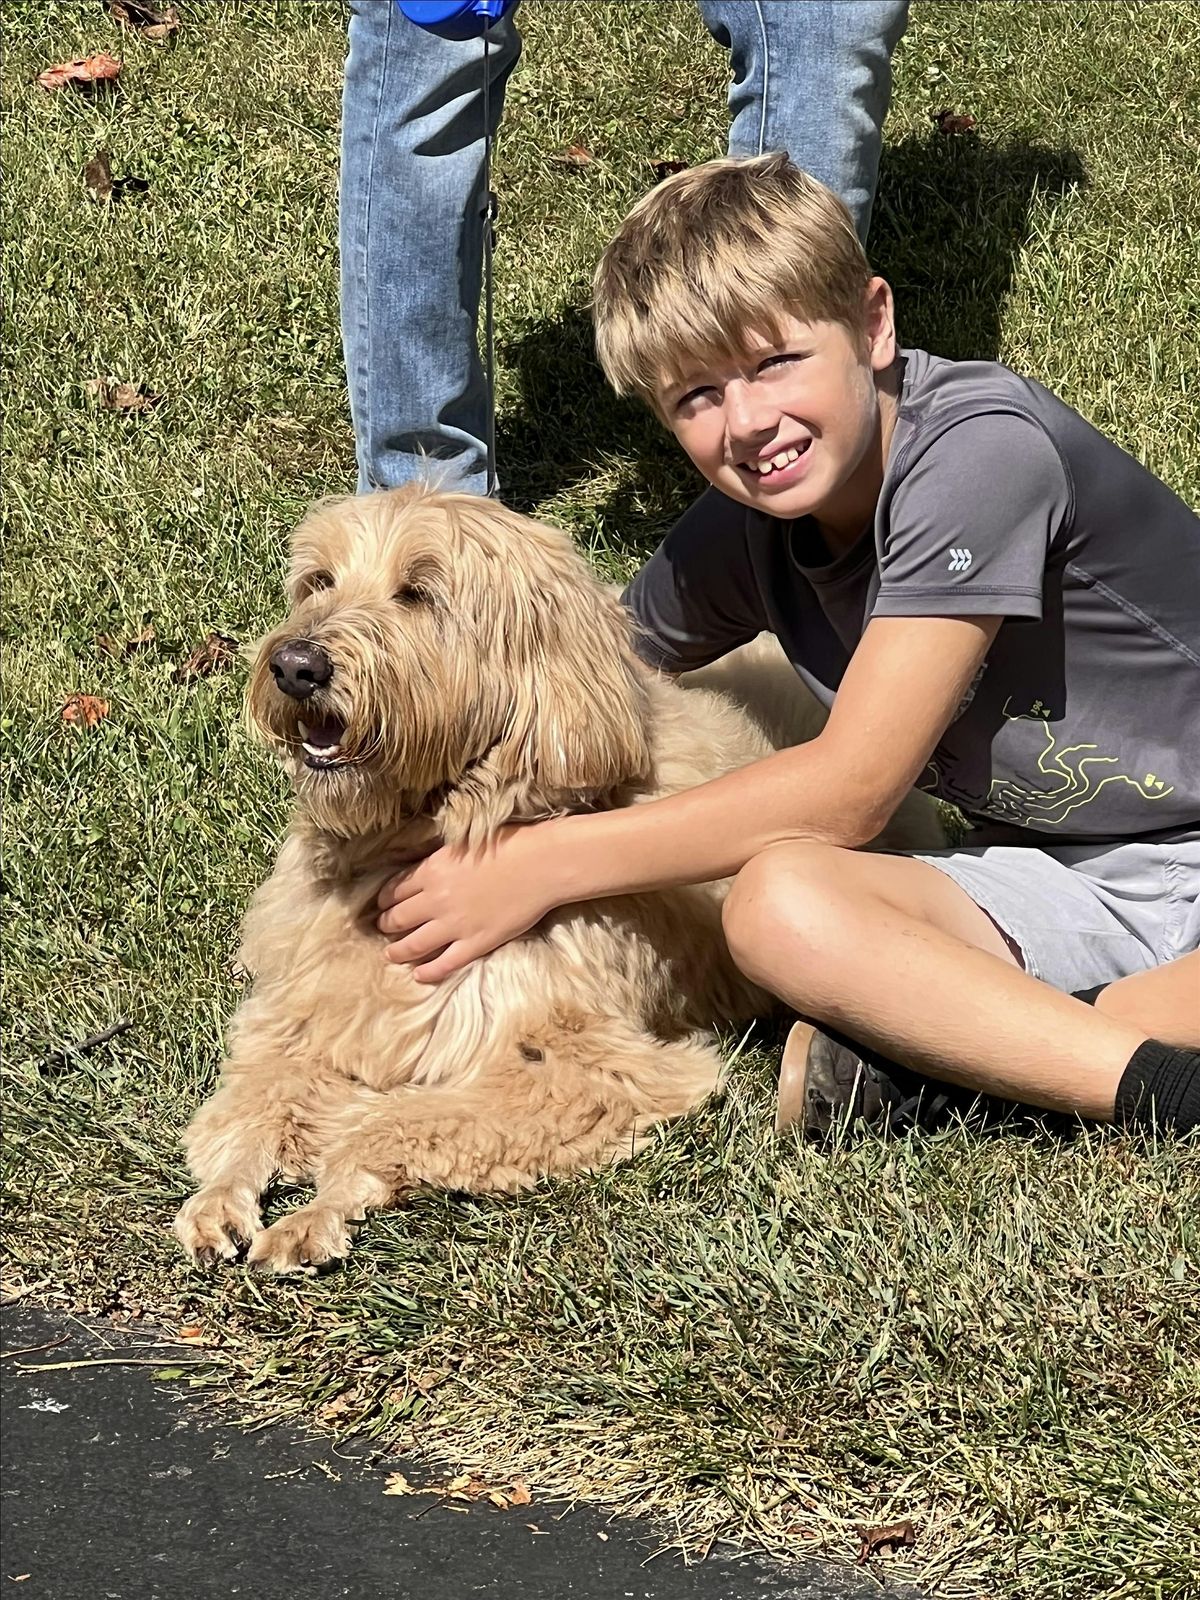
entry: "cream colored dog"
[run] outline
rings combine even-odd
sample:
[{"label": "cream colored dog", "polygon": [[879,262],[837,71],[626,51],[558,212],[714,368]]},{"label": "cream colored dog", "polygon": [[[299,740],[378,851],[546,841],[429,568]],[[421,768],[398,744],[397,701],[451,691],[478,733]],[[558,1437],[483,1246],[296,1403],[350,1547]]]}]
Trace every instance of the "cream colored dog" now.
[{"label": "cream colored dog", "polygon": [[[174,1230],[193,1259],[237,1258],[276,1272],[311,1269],[344,1256],[362,1216],[423,1184],[465,1190],[516,1190],[547,1174],[593,1166],[631,1154],[652,1124],[693,1110],[719,1083],[723,1062],[708,1029],[765,1012],[773,1002],[733,967],[721,932],[723,882],[565,907],[524,936],[434,986],[417,984],[406,967],[388,964],[373,919],[374,898],[401,858],[444,841],[480,843],[502,825],[590,807],[627,805],[697,785],[818,728],[821,714],[778,655],[731,659],[707,674],[745,689],[767,686],[759,721],[713,688],[686,687],[645,670],[631,651],[628,622],[614,594],[597,582],[565,536],[480,498],[411,489],[322,504],[293,538],[290,618],[260,645],[248,693],[250,721],[291,771],[298,799],[292,830],[244,922],[241,959],[256,981],[232,1022],[221,1086],[193,1119],[184,1141],[200,1189],[181,1209]],[[276,1176],[315,1181],[312,1201],[264,1229],[259,1198]],[[942,842],[931,810],[902,823],[910,846]]]}]

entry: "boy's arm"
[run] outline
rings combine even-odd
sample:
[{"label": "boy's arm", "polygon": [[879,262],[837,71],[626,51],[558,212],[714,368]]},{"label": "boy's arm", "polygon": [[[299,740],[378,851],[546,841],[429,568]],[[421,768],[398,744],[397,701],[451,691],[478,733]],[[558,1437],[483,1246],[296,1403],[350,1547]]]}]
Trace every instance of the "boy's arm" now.
[{"label": "boy's arm", "polygon": [[848,667],[826,726],[817,738],[683,793],[614,811],[570,816],[508,831],[481,856],[441,850],[386,887],[381,929],[402,936],[387,952],[392,960],[419,963],[415,976],[433,982],[527,930],[559,904],[726,878],[770,846],[794,840],[815,840],[850,848],[875,838],[921,772],[971,684],[1000,626],[1001,617],[876,618],[870,622]]},{"label": "boy's arm", "polygon": [[868,626],[847,669],[825,728],[813,741],[787,749],[689,791],[614,812],[561,818],[539,830],[554,860],[554,904],[731,877],[753,857],[773,845],[793,840],[815,840],[845,847],[859,847],[876,837],[919,777],[982,664],[1001,623],[1001,617],[874,618]]}]

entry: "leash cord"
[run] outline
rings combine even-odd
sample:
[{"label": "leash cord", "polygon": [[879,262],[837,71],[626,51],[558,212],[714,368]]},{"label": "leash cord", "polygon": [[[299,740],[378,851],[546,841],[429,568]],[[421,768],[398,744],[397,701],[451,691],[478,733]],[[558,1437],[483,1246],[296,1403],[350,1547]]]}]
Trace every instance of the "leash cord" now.
[{"label": "leash cord", "polygon": [[494,497],[498,491],[495,433],[495,371],[493,293],[493,263],[494,223],[498,213],[498,200],[491,188],[491,145],[489,45],[488,32],[483,32],[483,63],[484,207],[482,212],[485,313],[485,367],[487,398],[486,445],[487,455],[487,497]]}]

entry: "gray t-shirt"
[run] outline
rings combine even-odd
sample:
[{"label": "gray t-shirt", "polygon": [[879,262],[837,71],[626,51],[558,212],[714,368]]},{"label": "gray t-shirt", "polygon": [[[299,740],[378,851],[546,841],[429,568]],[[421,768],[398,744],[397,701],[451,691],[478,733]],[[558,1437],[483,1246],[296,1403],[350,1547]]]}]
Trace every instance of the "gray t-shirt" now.
[{"label": "gray t-shirt", "polygon": [[1127,839],[1200,827],[1200,518],[1164,484],[1041,386],[991,362],[954,362],[909,349],[903,352],[900,404],[873,526],[851,550],[832,562],[811,519],[787,522],[761,515],[710,489],[686,514],[626,591],[646,661],[673,672],[705,665],[765,630],[775,633],[799,676],[828,705],[871,616],[1004,616],[984,666],[932,756],[921,785],[972,816],[1070,840]]}]

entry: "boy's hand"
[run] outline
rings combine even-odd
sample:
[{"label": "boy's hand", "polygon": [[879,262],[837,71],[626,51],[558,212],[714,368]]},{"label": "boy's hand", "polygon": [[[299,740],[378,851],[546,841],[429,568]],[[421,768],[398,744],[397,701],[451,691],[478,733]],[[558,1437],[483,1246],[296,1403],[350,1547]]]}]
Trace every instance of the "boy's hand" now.
[{"label": "boy's hand", "polygon": [[385,950],[390,962],[413,964],[413,976],[422,983],[434,983],[530,929],[557,904],[548,837],[554,826],[552,822],[502,829],[485,848],[473,851],[444,846],[390,880],[379,893],[377,927],[386,934],[399,936]]}]

